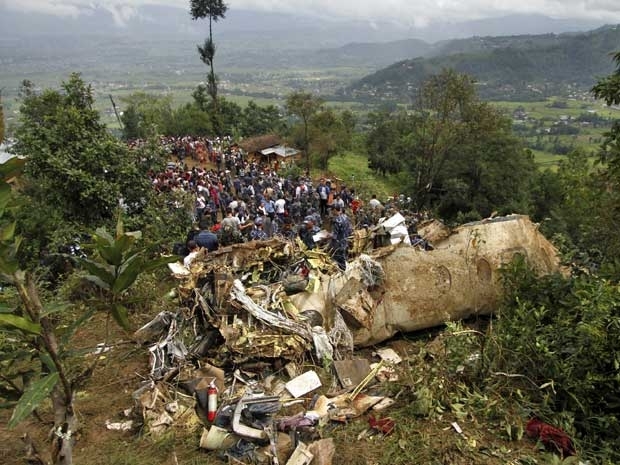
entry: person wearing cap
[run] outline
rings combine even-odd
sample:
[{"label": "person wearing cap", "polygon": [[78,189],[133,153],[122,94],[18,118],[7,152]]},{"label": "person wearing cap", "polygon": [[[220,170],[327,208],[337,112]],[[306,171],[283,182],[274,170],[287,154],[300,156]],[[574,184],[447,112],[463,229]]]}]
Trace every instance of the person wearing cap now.
[{"label": "person wearing cap", "polygon": [[311,217],[307,217],[303,222],[301,229],[299,230],[299,234],[300,238],[306,247],[311,250],[316,247],[316,243],[314,240],[314,223]]},{"label": "person wearing cap", "polygon": [[259,216],[254,221],[254,226],[250,233],[250,240],[265,240],[269,238],[266,233],[263,229],[263,218]]},{"label": "person wearing cap", "polygon": [[333,258],[338,264],[341,270],[346,269],[346,263],[348,256],[348,245],[349,237],[353,234],[353,229],[350,220],[341,207],[336,206],[333,208],[334,214],[332,225],[331,247],[333,254]]}]

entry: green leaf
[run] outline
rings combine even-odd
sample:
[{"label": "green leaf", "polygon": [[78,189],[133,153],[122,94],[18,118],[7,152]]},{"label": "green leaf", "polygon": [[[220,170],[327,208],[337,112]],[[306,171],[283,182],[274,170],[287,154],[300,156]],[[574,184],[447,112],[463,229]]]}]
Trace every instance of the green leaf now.
[{"label": "green leaf", "polygon": [[122,217],[119,213],[116,226],[116,236],[117,238],[123,236],[124,234],[124,224],[122,218]]},{"label": "green leaf", "polygon": [[25,164],[25,159],[20,158],[16,157],[13,157],[5,162],[0,164],[0,175],[3,179],[7,180],[20,174],[21,174]]},{"label": "green leaf", "polygon": [[0,304],[0,314],[7,313],[13,313],[14,311],[14,307],[10,306],[7,306],[3,304]]},{"label": "green leaf", "polygon": [[[126,234],[116,239],[114,243],[114,247],[118,253],[122,256],[124,254],[129,250],[136,240],[136,238],[127,234]],[[118,263],[117,266],[122,263]]]},{"label": "green leaf", "polygon": [[130,329],[130,325],[128,317],[128,312],[127,308],[120,304],[115,304],[112,309],[112,315],[115,320],[123,329],[128,330]]},{"label": "green leaf", "polygon": [[41,326],[24,317],[17,316],[12,314],[2,313],[0,316],[0,326],[7,326],[19,329],[25,332],[36,335],[40,335],[41,330]]},{"label": "green leaf", "polygon": [[112,287],[112,292],[116,294],[120,294],[132,285],[142,271],[143,264],[139,254],[134,254],[127,259],[119,270],[119,273]]},{"label": "green leaf", "polygon": [[59,380],[59,374],[54,372],[30,385],[26,390],[18,402],[8,423],[8,428],[12,429],[29,415],[33,411],[34,411],[43,400],[48,397],[58,382]]},{"label": "green leaf", "polygon": [[42,315],[43,316],[48,316],[52,314],[65,311],[69,308],[70,308],[70,304],[69,304],[65,302],[54,302],[56,303],[51,303],[47,304],[43,310]]},{"label": "green leaf", "polygon": [[107,245],[111,244],[114,242],[114,238],[109,234],[105,228],[97,228],[95,234],[95,240],[99,239],[107,242]]},{"label": "green leaf", "polygon": [[39,357],[42,363],[47,367],[50,372],[51,373],[56,372],[57,368],[49,354],[45,352],[40,352]]},{"label": "green leaf", "polygon": [[123,259],[122,250],[115,244],[111,246],[97,247],[97,250],[103,259],[109,264],[117,267],[121,265]]},{"label": "green leaf", "polygon": [[7,224],[0,228],[0,241],[8,241],[12,239],[14,237],[16,225],[16,222],[12,222]]},{"label": "green leaf", "polygon": [[10,186],[8,184],[0,182],[0,212],[2,212],[3,213],[6,207],[9,203],[12,197],[12,190]]},{"label": "green leaf", "polygon": [[19,265],[16,259],[12,257],[12,252],[9,248],[1,247],[0,245],[0,272],[6,275],[10,276],[14,274],[18,269]]},{"label": "green leaf", "polygon": [[133,240],[138,240],[142,238],[142,233],[139,229],[138,231],[133,231],[124,233],[124,235],[133,237],[135,239]]},{"label": "green leaf", "polygon": [[137,255],[135,255],[130,258],[130,262],[123,265],[123,267],[112,289],[114,293],[120,293],[129,288],[135,281],[140,274],[144,272],[149,272],[172,262],[177,261],[178,258],[174,256],[169,256],[159,257],[155,259],[147,260],[139,260]]},{"label": "green leaf", "polygon": [[78,262],[92,275],[99,279],[105,285],[104,289],[110,289],[114,282],[115,278],[109,267],[86,258],[77,258]]},{"label": "green leaf", "polygon": [[164,256],[149,260],[143,263],[142,272],[149,272],[159,268],[169,263],[177,261],[178,257],[172,255],[170,256]]}]

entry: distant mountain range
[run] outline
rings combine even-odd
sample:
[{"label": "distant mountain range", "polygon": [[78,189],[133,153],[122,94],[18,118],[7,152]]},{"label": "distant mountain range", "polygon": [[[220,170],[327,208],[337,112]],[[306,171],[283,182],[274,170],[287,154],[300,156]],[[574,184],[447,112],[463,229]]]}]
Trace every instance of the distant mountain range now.
[{"label": "distant mountain range", "polygon": [[[329,19],[273,12],[241,10],[230,8],[225,19],[217,23],[215,28],[217,36],[228,40],[253,38],[270,42],[279,41],[282,48],[312,48],[316,49],[341,46],[350,43],[386,42],[415,38],[429,42],[474,36],[485,36],[552,33],[589,30],[604,25],[600,21],[555,19],[540,15],[513,15],[502,17],[460,22],[436,21],[421,29],[391,22]],[[110,10],[94,6],[81,8],[82,14],[76,17],[63,17],[39,13],[26,13],[10,10],[0,2],[0,38],[10,38],[41,35],[124,35],[170,37],[177,38],[203,36],[206,32],[205,21],[191,21],[188,9],[149,5],[135,8],[130,15],[113,14]]]},{"label": "distant mountain range", "polygon": [[[479,81],[481,95],[486,98],[538,98],[556,90],[555,85],[591,86],[596,76],[607,74],[613,69],[608,54],[620,46],[620,35],[616,27],[601,27],[600,23],[587,20],[559,20],[537,15],[517,15],[458,23],[438,22],[417,29],[387,22],[329,20],[288,14],[233,9],[215,25],[215,40],[218,47],[217,68],[221,78],[236,85],[235,92],[255,96],[257,92],[243,90],[280,75],[283,85],[259,92],[261,96],[283,95],[291,89],[312,85],[320,80],[299,80],[297,70],[307,76],[318,70],[330,69],[327,87],[313,87],[314,92],[334,93],[341,99],[409,101],[412,93],[427,76],[449,66],[471,74]],[[0,0],[0,81],[6,88],[6,95],[15,95],[22,78],[46,85],[58,82],[71,71],[82,71],[88,80],[104,83],[150,85],[152,89],[190,88],[204,78],[204,67],[197,57],[196,46],[207,34],[207,21],[192,21],[187,9],[161,6],[143,6],[122,17],[100,7],[84,7],[82,14],[75,18],[11,11]],[[371,72],[372,74],[353,84],[354,80]],[[578,32],[599,27],[591,32]]]},{"label": "distant mountain range", "polygon": [[411,101],[423,81],[445,68],[451,68],[474,77],[477,82],[479,94],[486,99],[536,100],[552,95],[565,94],[568,88],[576,91],[589,90],[598,77],[611,73],[614,69],[610,54],[620,49],[620,26],[606,26],[586,33],[576,33],[490,37],[474,37],[469,39],[450,41],[438,44],[423,57],[399,61],[364,78],[345,89],[339,94],[346,99]]}]

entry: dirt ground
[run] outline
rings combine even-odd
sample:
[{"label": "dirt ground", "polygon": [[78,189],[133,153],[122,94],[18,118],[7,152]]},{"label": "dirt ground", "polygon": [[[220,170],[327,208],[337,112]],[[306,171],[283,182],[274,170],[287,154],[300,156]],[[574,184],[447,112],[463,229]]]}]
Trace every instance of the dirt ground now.
[{"label": "dirt ground", "polygon": [[[111,338],[112,349],[106,353],[94,375],[76,401],[76,408],[82,425],[74,450],[74,463],[92,465],[134,465],[221,464],[226,463],[215,454],[198,449],[202,427],[196,423],[175,425],[160,438],[144,437],[138,433],[111,431],[106,428],[106,420],[119,421],[124,410],[133,406],[131,395],[142,380],[146,379],[149,370],[147,349],[136,344],[118,329]],[[337,448],[332,465],[427,464],[490,464],[523,463],[515,461],[518,457],[529,457],[537,453],[534,443],[529,440],[507,441],[494,426],[482,423],[474,416],[461,417],[458,421],[463,433],[459,434],[450,423],[455,419],[448,412],[420,419],[410,411],[411,398],[407,395],[408,385],[417,381],[404,378],[401,385],[396,387],[402,394],[394,407],[385,413],[397,421],[394,433],[388,436],[363,434],[368,430],[368,415],[343,424],[330,424],[320,430],[321,437],[333,437]],[[32,417],[12,431],[0,429],[1,456],[3,465],[26,464],[23,437],[27,432],[37,445],[43,457],[47,457],[48,449],[46,440],[51,424],[51,413],[48,404],[38,410],[44,424]],[[432,339],[438,334],[436,330],[411,337],[397,338],[387,343],[399,353],[413,362],[423,345],[432,344]],[[94,347],[100,340],[100,319],[77,336],[83,347]],[[0,422],[5,426],[11,411],[0,412]],[[373,349],[355,355],[370,357]]]}]

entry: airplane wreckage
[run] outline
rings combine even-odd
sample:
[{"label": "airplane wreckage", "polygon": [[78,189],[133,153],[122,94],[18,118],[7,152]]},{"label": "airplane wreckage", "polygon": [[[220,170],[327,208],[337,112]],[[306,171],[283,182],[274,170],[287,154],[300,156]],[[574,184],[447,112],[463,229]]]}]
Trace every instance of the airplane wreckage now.
[{"label": "airplane wreckage", "polygon": [[[229,436],[271,445],[272,463],[277,463],[276,431],[284,431],[275,420],[263,421],[282,407],[283,391],[294,401],[322,385],[314,370],[301,374],[289,367],[307,358],[333,364],[346,394],[329,400],[321,395],[308,412],[295,416],[297,426],[326,417],[350,418],[365,411],[378,397],[363,395],[362,390],[378,373],[383,362],[371,369],[367,359],[360,365],[353,355],[354,350],[378,344],[400,333],[429,328],[478,314],[491,314],[503,296],[498,270],[519,255],[540,275],[561,271],[557,251],[526,216],[514,215],[467,224],[451,230],[435,220],[418,225],[418,234],[432,245],[432,251],[412,246],[403,217],[398,213],[372,230],[356,230],[351,244],[354,257],[343,272],[324,250],[307,250],[300,241],[275,239],[237,244],[196,258],[188,270],[178,263],[169,265],[178,280],[177,294],[181,305],[178,312],[162,312],[135,334],[137,340],[150,345],[151,380],[134,393],[144,423],[152,432],[171,424],[179,414],[174,396],[163,395],[174,380],[175,389],[181,388],[193,397],[196,412],[207,429],[202,437],[207,449],[223,449],[222,441]],[[292,378],[278,390],[266,387],[263,378],[275,362]],[[311,463],[311,452],[297,449],[293,443],[287,464]],[[212,390],[227,400],[216,411],[208,412]],[[387,234],[390,245],[373,248],[375,234]],[[251,371],[260,373],[261,384],[246,378]],[[337,372],[346,365],[360,376]],[[387,419],[381,432],[391,431]],[[235,373],[226,378],[224,369]],[[245,452],[237,450],[236,460]]]},{"label": "airplane wreckage", "polygon": [[[190,271],[175,263],[170,267],[180,281],[178,290],[181,299],[187,306],[181,313],[200,322],[206,330],[217,330],[224,343],[221,350],[240,360],[246,357],[265,357],[296,356],[320,340],[321,348],[331,345],[333,349],[369,346],[390,338],[398,333],[424,329],[477,314],[489,314],[495,309],[501,296],[499,269],[520,254],[539,275],[560,271],[559,259],[555,248],[526,216],[512,215],[463,225],[452,231],[436,220],[418,226],[419,234],[433,244],[432,251],[410,246],[407,235],[391,235],[394,244],[372,250],[371,235],[367,230],[356,231],[352,246],[358,257],[348,262],[346,271],[340,271],[325,251],[305,249],[301,243],[275,239],[238,244],[209,253],[207,257],[194,261]],[[202,350],[208,350],[208,337],[197,334]],[[160,315],[157,320],[173,318],[173,315]],[[396,221],[405,219],[397,213]],[[149,324],[141,332],[148,332]]]}]

